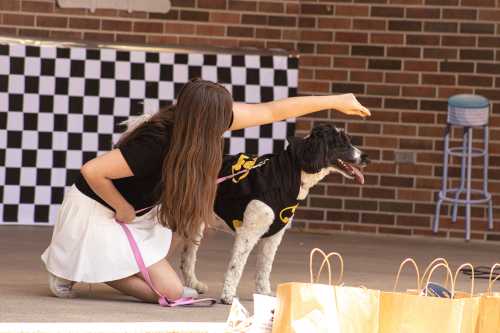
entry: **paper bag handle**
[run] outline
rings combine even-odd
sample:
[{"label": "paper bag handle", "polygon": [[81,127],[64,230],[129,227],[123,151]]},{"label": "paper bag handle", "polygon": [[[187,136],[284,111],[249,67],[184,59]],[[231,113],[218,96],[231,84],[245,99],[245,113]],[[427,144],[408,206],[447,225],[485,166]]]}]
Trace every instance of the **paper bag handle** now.
[{"label": "paper bag handle", "polygon": [[[326,263],[328,267],[328,284],[331,285],[331,266],[329,260],[327,260],[327,256],[324,251],[318,248],[314,248],[310,253],[309,268],[310,266],[310,283],[315,283],[313,275],[313,258],[315,253],[318,252],[322,255],[324,259],[321,267],[322,267],[326,260]],[[319,271],[317,276],[317,280],[319,280],[319,275],[322,271]]]},{"label": "paper bag handle", "polygon": [[410,258],[406,258],[400,265],[397,274],[396,279],[394,284],[393,291],[395,291],[399,282],[399,280],[402,269],[406,263],[412,263],[416,271],[417,277],[417,290],[420,290],[421,283],[420,279],[420,275],[418,267],[414,259]]},{"label": "paper bag handle", "polygon": [[460,272],[464,267],[469,267],[471,270],[471,288],[470,295],[473,296],[474,294],[475,281],[474,268],[472,264],[470,263],[464,263],[458,268],[457,269],[454,276],[453,281],[454,286],[456,286],[457,279]]},{"label": "paper bag handle", "polygon": [[[338,281],[338,283],[342,280],[343,276],[343,267],[344,265],[342,256],[336,252],[331,252],[327,254],[319,248],[314,248],[310,253],[310,282],[313,283],[318,282],[321,274],[326,263],[328,270],[328,284],[331,285],[332,283],[332,273],[331,264],[329,259],[331,256],[335,256],[339,259],[340,263],[340,275]],[[315,252],[319,252],[323,256],[323,260],[319,270],[316,276],[316,280],[314,279],[313,270],[313,260]]]},{"label": "paper bag handle", "polygon": [[[424,272],[421,278],[421,285],[423,284],[427,275],[433,266],[439,263],[443,263],[449,266],[449,264],[447,260],[445,258],[439,257],[440,258],[436,258],[430,263],[429,263]],[[449,277],[450,276],[446,275],[445,286],[447,286]]]},{"label": "paper bag handle", "polygon": [[448,265],[443,263],[440,263],[432,267],[427,277],[427,279],[425,285],[425,296],[428,296],[428,289],[427,287],[430,281],[430,279],[432,275],[437,268],[444,267],[446,270],[452,284],[451,294],[451,298],[454,298],[455,292],[455,287],[453,279],[453,275]]},{"label": "paper bag handle", "polygon": [[488,289],[488,293],[491,294],[492,292],[494,283],[500,278],[500,275],[493,279],[493,273],[497,267],[500,267],[500,263],[495,263],[492,267],[490,271],[489,278]]},{"label": "paper bag handle", "polygon": [[490,294],[490,296],[493,292],[493,287],[494,283],[498,280],[500,280],[500,275],[498,275],[489,285],[489,290],[488,294]]},{"label": "paper bag handle", "polygon": [[[321,265],[317,275],[317,280],[319,280],[319,278],[325,264],[325,263],[329,262],[329,258],[332,256],[336,256],[339,260],[340,264],[340,270],[339,277],[335,284],[335,285],[339,285],[343,279],[344,269],[344,263],[343,258],[339,253],[335,252],[330,252],[324,259]],[[329,284],[331,285],[331,280]]]}]

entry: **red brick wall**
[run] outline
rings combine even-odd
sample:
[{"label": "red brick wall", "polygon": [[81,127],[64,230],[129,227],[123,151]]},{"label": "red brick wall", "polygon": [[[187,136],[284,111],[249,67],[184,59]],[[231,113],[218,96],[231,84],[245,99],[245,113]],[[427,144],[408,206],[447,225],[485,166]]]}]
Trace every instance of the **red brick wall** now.
[{"label": "red brick wall", "polygon": [[[298,120],[298,132],[305,133],[314,122],[333,120],[355,137],[355,141],[370,154],[374,163],[366,170],[367,184],[361,187],[335,176],[330,176],[312,191],[307,205],[297,213],[296,226],[310,230],[336,230],[370,232],[405,235],[429,235],[442,169],[442,138],[446,114],[446,98],[455,93],[478,93],[490,98],[492,102],[489,184],[496,207],[500,206],[500,0],[366,0],[310,1],[287,0],[279,1],[227,0],[173,0],[173,10],[166,15],[140,12],[129,13],[115,10],[99,10],[92,14],[84,10],[58,9],[54,0],[0,0],[0,34],[88,41],[150,44],[211,45],[229,47],[283,48],[300,54],[300,94],[319,94],[353,92],[374,114],[369,120],[346,118],[333,111],[326,111]],[[473,239],[500,240],[500,209],[495,208],[495,231],[486,233],[485,208],[473,208]],[[449,208],[444,206],[440,237],[463,238],[463,218],[455,225],[450,225]],[[396,149],[416,153],[417,164],[398,164],[393,160]],[[481,168],[477,160],[473,171],[475,188],[481,185]],[[455,159],[450,172],[455,177],[460,173]],[[481,144],[479,131],[476,144]]]}]

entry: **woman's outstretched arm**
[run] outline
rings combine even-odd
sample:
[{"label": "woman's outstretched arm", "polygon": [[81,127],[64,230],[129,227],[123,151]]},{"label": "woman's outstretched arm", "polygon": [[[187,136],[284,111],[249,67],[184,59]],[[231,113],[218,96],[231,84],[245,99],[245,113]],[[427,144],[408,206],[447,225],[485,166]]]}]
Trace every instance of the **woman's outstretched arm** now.
[{"label": "woman's outstretched arm", "polygon": [[264,103],[254,104],[240,103],[236,102],[233,104],[234,120],[231,130],[266,124],[290,118],[297,117],[311,113],[327,109],[334,109],[348,115],[355,115],[363,117],[370,116],[370,111],[365,107],[359,103],[353,94],[342,94],[338,95],[312,96],[292,97]]}]

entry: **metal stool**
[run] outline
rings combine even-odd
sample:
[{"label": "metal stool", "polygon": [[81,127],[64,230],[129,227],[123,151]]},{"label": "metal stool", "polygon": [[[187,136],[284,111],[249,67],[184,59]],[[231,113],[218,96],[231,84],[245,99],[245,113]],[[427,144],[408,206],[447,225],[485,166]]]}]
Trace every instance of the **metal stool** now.
[{"label": "metal stool", "polygon": [[[447,125],[445,133],[444,150],[444,162],[442,188],[440,192],[436,207],[436,212],[433,227],[433,232],[437,233],[439,226],[440,208],[444,200],[453,204],[452,219],[452,223],[455,223],[457,218],[457,208],[459,204],[466,206],[465,227],[465,239],[470,241],[471,227],[471,205],[488,203],[488,225],[489,229],[493,229],[493,211],[491,194],[487,192],[488,178],[488,125],[490,106],[489,100],[479,95],[461,94],[450,97],[448,101],[448,114]],[[448,161],[449,155],[454,156],[461,156],[461,175],[459,188],[453,188],[447,189],[448,171]],[[478,157],[483,156],[483,190],[475,190],[471,188],[472,157]],[[449,148],[449,138],[452,126],[459,126],[464,128],[463,141],[463,147]],[[479,149],[472,148],[472,131],[473,127],[484,127],[484,149]],[[471,199],[472,193],[482,195],[479,199]],[[460,199],[461,194],[465,192],[465,199]]]}]

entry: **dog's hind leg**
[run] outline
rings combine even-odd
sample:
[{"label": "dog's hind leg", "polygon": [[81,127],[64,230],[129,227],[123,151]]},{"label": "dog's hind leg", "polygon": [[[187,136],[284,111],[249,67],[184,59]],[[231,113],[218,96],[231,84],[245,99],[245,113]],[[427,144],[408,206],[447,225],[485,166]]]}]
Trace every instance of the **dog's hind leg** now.
[{"label": "dog's hind leg", "polygon": [[236,231],[236,235],[231,258],[228,268],[226,272],[223,290],[221,298],[222,303],[231,304],[235,295],[245,265],[252,249],[259,240],[268,230],[274,219],[274,212],[268,205],[258,200],[252,200],[247,206],[245,210],[242,225]]},{"label": "dog's hind leg", "polygon": [[183,276],[185,285],[194,289],[201,293],[207,292],[208,288],[206,284],[198,280],[195,273],[195,268],[199,243],[203,236],[204,229],[204,225],[202,224],[198,233],[194,238],[195,243],[189,241],[185,241],[181,257],[181,269]]},{"label": "dog's hind leg", "polygon": [[288,225],[281,230],[277,233],[272,236],[265,238],[261,239],[258,245],[257,257],[256,270],[256,293],[261,294],[267,295],[271,295],[270,275],[276,252],[281,242],[286,229],[288,229]]}]

